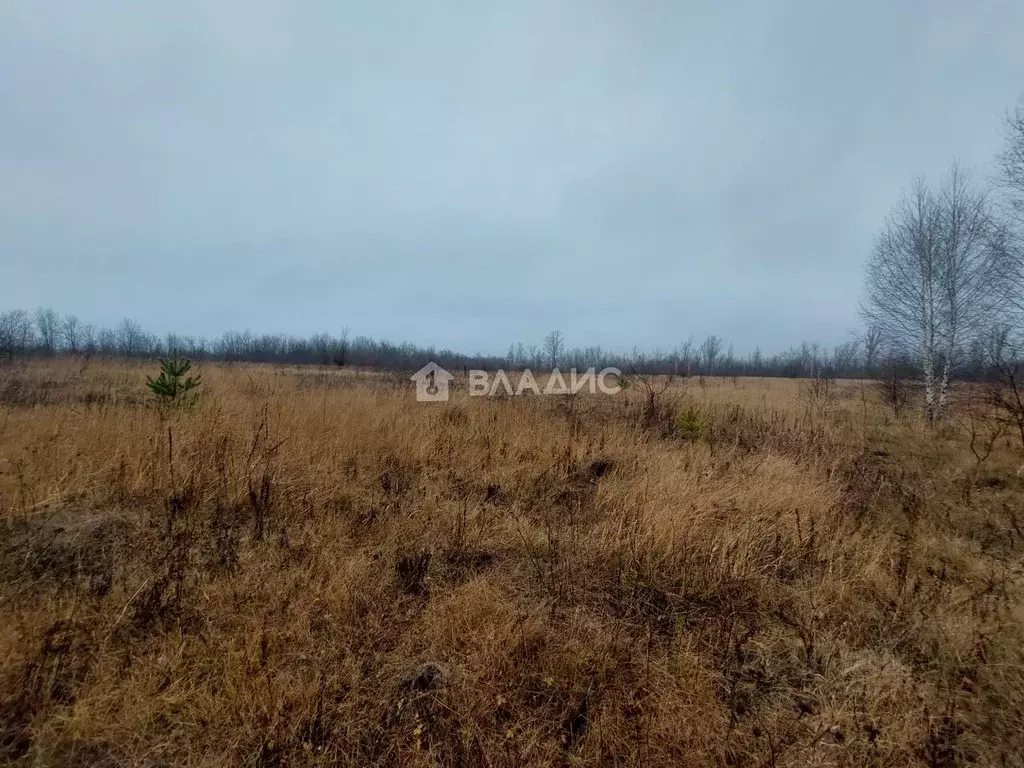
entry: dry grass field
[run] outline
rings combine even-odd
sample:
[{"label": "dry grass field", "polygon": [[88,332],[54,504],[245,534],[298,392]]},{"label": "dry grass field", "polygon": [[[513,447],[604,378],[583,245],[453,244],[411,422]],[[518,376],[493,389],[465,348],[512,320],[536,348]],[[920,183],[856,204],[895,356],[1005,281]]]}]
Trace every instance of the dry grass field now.
[{"label": "dry grass field", "polygon": [[202,396],[190,407],[161,408],[143,385],[154,365],[63,360],[0,368],[0,761],[18,765],[787,766],[1024,765],[1024,614],[1021,600],[1024,511],[1020,445],[1004,440],[980,465],[961,421],[928,430],[914,418],[893,420],[862,382],[842,382],[825,394],[794,380],[743,379],[676,382],[649,413],[638,386],[616,396],[468,398],[461,388],[448,404],[419,404],[405,376],[257,366],[200,365]]}]

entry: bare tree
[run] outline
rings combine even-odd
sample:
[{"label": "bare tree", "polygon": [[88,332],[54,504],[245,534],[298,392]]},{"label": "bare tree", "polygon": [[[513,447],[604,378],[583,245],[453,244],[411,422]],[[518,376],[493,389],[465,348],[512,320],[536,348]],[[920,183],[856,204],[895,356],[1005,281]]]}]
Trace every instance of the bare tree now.
[{"label": "bare tree", "polygon": [[858,340],[851,340],[835,346],[832,354],[832,358],[827,367],[829,372],[833,376],[853,368],[858,357],[860,344]]},{"label": "bare tree", "polygon": [[716,335],[709,335],[701,345],[700,351],[709,375],[713,375],[716,362],[721,352],[723,344],[723,340]]},{"label": "bare tree", "polygon": [[867,326],[877,328],[897,354],[915,358],[923,376],[926,420],[934,422],[945,408],[950,383],[968,344],[988,327],[997,307],[999,291],[993,289],[1005,280],[1005,251],[998,245],[998,227],[985,194],[976,191],[955,165],[936,195],[921,179],[891,213],[866,266],[866,294],[860,310]]},{"label": "bare tree", "polygon": [[81,323],[76,315],[72,314],[66,314],[61,322],[60,330],[63,343],[65,348],[69,351],[73,353],[78,351],[81,339]]},{"label": "bare tree", "polygon": [[988,394],[986,403],[1006,426],[1018,435],[1023,448],[1024,446],[1024,365],[1022,361],[1020,341],[1014,338],[1009,327],[1004,325],[998,325],[991,331],[985,350],[986,362],[994,379],[983,384]]},{"label": "bare tree", "polygon": [[96,352],[97,346],[96,329],[92,324],[86,323],[81,326],[79,335],[81,348],[87,355],[91,355]]},{"label": "bare tree", "polygon": [[755,373],[760,373],[764,362],[764,359],[760,347],[756,347],[750,357],[749,364],[750,369]]},{"label": "bare tree", "polygon": [[39,338],[41,348],[48,354],[52,354],[56,352],[60,327],[59,315],[53,309],[40,307],[36,312],[35,317]]},{"label": "bare tree", "polygon": [[178,357],[183,355],[186,349],[185,343],[183,338],[174,332],[169,332],[166,336],[165,344],[166,354],[171,357]]},{"label": "bare tree", "polygon": [[112,356],[116,354],[118,350],[118,335],[114,330],[107,328],[100,328],[98,332],[97,339],[99,351],[104,356]]},{"label": "bare tree", "polygon": [[543,366],[544,362],[544,358],[541,349],[536,345],[531,344],[528,348],[527,353],[528,367],[539,368]]},{"label": "bare tree", "polygon": [[1007,261],[1008,281],[1008,299],[1011,309],[1018,315],[1015,319],[1018,325],[1024,324],[1024,97],[1022,97],[1015,111],[1006,119],[1006,142],[1004,150],[999,157],[1000,169],[998,184],[1007,221],[1007,225],[1003,232],[1009,257]]},{"label": "bare tree", "polygon": [[1006,122],[1006,146],[999,158],[1001,167],[999,182],[1006,196],[1006,201],[1011,212],[1017,219],[1024,226],[1024,97],[1022,97],[1014,113],[1008,116]]},{"label": "bare tree", "polygon": [[334,356],[334,364],[339,367],[343,367],[348,363],[349,341],[350,330],[347,326],[342,329],[341,335],[337,341]]},{"label": "bare tree", "polygon": [[860,340],[864,348],[864,362],[865,368],[869,375],[876,367],[878,363],[878,357],[884,342],[884,336],[880,328],[876,326],[869,325],[861,336]]},{"label": "bare tree", "polygon": [[679,345],[679,356],[685,367],[685,375],[690,376],[695,344],[695,337],[691,334],[687,339]]},{"label": "bare tree", "polygon": [[13,310],[0,314],[0,357],[11,358],[27,351],[33,345],[35,335],[32,321],[28,313],[23,310]]},{"label": "bare tree", "polygon": [[137,356],[141,353],[144,341],[144,331],[137,321],[129,318],[124,318],[120,324],[118,336],[118,342],[122,354],[126,357],[133,357]]},{"label": "bare tree", "polygon": [[161,341],[156,335],[148,332],[143,329],[140,335],[138,347],[135,354],[140,357],[150,357],[159,356],[163,354]]},{"label": "bare tree", "polygon": [[328,333],[321,333],[314,336],[312,340],[315,349],[317,353],[319,363],[325,365],[331,364],[332,356],[333,340]]},{"label": "bare tree", "polygon": [[723,361],[722,362],[726,370],[732,370],[735,366],[735,356],[734,345],[730,342]]},{"label": "bare tree", "polygon": [[563,354],[565,345],[564,338],[561,332],[557,330],[554,330],[545,336],[543,343],[544,352],[552,368],[557,367],[559,360]]}]

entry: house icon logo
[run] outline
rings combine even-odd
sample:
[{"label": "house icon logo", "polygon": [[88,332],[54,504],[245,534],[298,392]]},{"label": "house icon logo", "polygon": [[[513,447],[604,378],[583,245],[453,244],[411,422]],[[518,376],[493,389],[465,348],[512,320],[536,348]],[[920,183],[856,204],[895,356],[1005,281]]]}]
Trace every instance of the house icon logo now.
[{"label": "house icon logo", "polygon": [[444,402],[449,400],[449,383],[455,377],[434,362],[430,362],[414,374],[411,379],[416,384],[416,400],[422,402]]}]

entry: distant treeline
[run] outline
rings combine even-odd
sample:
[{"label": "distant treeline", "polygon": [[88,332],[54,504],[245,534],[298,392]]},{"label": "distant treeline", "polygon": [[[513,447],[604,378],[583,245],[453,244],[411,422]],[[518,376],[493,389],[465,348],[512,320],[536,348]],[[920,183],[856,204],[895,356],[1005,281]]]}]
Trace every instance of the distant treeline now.
[{"label": "distant treeline", "polygon": [[[892,359],[879,360],[880,342],[869,333],[829,349],[808,341],[780,353],[765,355],[759,350],[741,357],[720,337],[712,335],[698,341],[692,336],[672,349],[647,352],[614,353],[598,347],[569,347],[561,333],[553,330],[538,344],[512,343],[504,355],[467,355],[453,350],[376,340],[366,336],[351,336],[346,330],[337,334],[321,333],[306,338],[280,334],[257,334],[247,331],[229,331],[213,339],[171,333],[162,338],[146,331],[135,320],[125,319],[114,329],[85,324],[77,316],[42,307],[33,313],[17,309],[0,313],[0,360],[67,355],[150,359],[180,355],[195,360],[368,367],[412,372],[431,361],[455,372],[464,369],[530,369],[615,367],[625,372],[688,375],[805,377],[826,376],[857,378],[874,375],[880,366],[893,364]],[[985,349],[976,350],[976,369],[984,369]]]}]

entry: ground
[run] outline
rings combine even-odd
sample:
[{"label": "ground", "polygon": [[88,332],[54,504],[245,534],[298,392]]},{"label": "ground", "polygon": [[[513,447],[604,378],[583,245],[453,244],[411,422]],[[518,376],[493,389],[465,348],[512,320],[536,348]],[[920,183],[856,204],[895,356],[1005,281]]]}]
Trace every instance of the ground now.
[{"label": "ground", "polygon": [[678,380],[652,403],[641,380],[616,396],[470,398],[460,380],[450,403],[416,403],[408,376],[349,370],[203,364],[201,396],[190,405],[161,406],[144,386],[154,364],[59,360],[0,366],[0,761],[29,765],[409,765],[413,766],[1022,765],[1024,742],[1022,449],[1009,434],[984,458],[985,426],[975,429],[974,451],[959,404],[944,424],[926,428],[913,408],[897,418],[877,401],[870,383],[751,379]]}]

